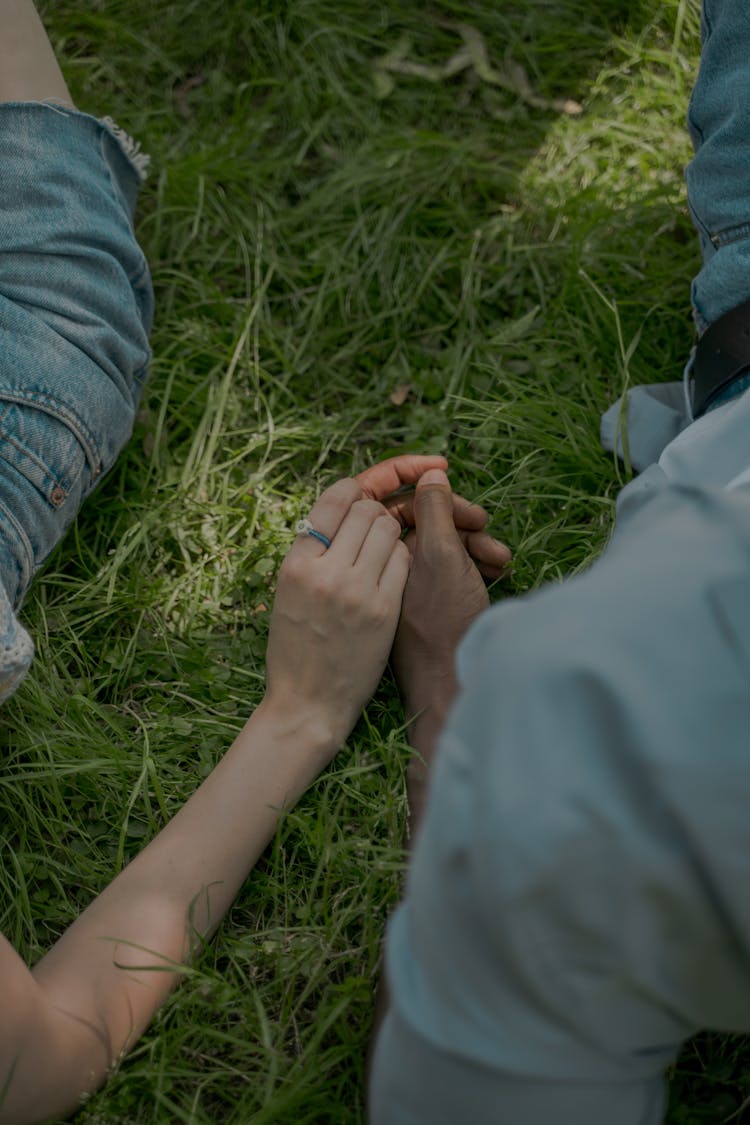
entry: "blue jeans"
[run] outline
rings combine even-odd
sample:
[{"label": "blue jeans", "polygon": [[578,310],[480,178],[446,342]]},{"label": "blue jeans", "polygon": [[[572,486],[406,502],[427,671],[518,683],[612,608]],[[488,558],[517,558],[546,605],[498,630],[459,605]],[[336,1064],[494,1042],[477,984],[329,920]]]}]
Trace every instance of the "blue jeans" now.
[{"label": "blue jeans", "polygon": [[56,105],[0,103],[0,339],[2,346],[0,365],[0,701],[14,689],[30,663],[33,647],[14,615],[33,577],[77,513],[82,502],[109,469],[129,437],[150,357],[148,338],[153,317],[153,299],[148,266],[133,234],[133,213],[140,184],[142,159],[133,143],[112,124]]},{"label": "blue jeans", "polygon": [[702,25],[703,47],[700,71],[689,106],[688,123],[696,153],[686,173],[689,207],[699,235],[704,264],[692,284],[692,301],[699,332],[723,314],[750,298],[750,65],[750,7],[741,0],[704,0]]},{"label": "blue jeans", "polygon": [[[603,1125],[658,1125],[665,1102],[663,1074],[685,1038],[701,1028],[750,1032],[750,759],[750,393],[736,393],[693,422],[684,388],[676,383],[630,398],[628,432],[641,474],[619,495],[615,533],[603,555],[585,574],[491,609],[474,624],[458,651],[459,694],[438,746],[428,804],[416,842],[405,896],[388,929],[386,965],[392,1003],[375,1051],[371,1085],[371,1125],[497,1125]],[[703,61],[689,110],[696,155],[688,171],[688,192],[705,259],[692,289],[698,331],[750,297],[750,7],[745,0],[705,0]],[[603,435],[615,444],[611,414]]]}]

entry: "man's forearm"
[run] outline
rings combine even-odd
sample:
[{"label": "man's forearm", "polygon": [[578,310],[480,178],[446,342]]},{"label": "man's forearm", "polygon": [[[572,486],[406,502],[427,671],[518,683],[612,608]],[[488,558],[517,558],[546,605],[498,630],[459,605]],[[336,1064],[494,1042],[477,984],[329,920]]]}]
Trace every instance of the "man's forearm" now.
[{"label": "man's forearm", "polygon": [[408,815],[407,846],[411,846],[411,842],[418,827],[427,799],[431,768],[439,737],[456,694],[457,687],[452,658],[444,667],[443,672],[431,672],[419,686],[415,686],[404,706],[408,724],[408,739],[414,753],[407,769],[407,791]]},{"label": "man's forearm", "polygon": [[426,706],[414,719],[409,728],[409,741],[414,753],[407,770],[407,794],[408,812],[407,847],[411,847],[416,832],[421,821],[428,797],[430,774],[439,736],[443,728],[451,700],[445,702],[441,699],[437,699],[431,704]]}]

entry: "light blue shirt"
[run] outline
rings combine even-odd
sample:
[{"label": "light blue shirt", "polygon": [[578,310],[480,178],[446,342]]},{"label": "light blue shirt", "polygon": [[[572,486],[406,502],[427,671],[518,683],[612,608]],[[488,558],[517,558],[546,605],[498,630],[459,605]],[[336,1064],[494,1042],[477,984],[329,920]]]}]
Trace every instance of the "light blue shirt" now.
[{"label": "light blue shirt", "polygon": [[[652,464],[619,495],[616,534],[588,573],[493,608],[476,621],[458,652],[459,696],[440,743],[427,812],[417,841],[405,899],[390,925],[386,964],[393,1007],[378,1049],[372,1095],[374,1125],[408,1122],[606,1125],[657,1125],[664,1111],[663,1072],[687,1037],[700,1028],[750,1031],[750,762],[750,394],[746,393],[687,426],[678,418],[677,433]],[[649,415],[645,391],[635,417],[651,422],[650,441],[664,412]],[[640,447],[636,423],[630,448]]]}]

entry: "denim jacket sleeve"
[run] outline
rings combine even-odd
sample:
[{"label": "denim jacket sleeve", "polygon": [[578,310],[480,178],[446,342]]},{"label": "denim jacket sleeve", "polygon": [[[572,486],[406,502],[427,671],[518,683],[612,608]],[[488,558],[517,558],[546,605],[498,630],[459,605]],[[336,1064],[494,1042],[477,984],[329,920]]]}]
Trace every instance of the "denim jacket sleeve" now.
[{"label": "denim jacket sleeve", "polygon": [[5,622],[6,652],[17,654],[0,663],[0,698],[10,693],[31,659],[30,642],[15,646],[21,630],[14,615],[34,575],[71,522],[86,495],[110,467],[129,436],[150,358],[149,335],[154,310],[149,270],[133,231],[133,214],[145,158],[115,125],[61,106],[38,103],[4,103],[0,105],[0,200],[0,596],[0,616]]}]

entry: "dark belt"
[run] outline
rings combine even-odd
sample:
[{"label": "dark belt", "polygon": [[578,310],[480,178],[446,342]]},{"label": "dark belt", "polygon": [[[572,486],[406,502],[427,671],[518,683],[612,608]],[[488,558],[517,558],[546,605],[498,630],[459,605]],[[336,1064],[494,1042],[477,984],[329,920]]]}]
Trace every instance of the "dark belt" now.
[{"label": "dark belt", "polygon": [[696,418],[705,412],[715,398],[730,386],[733,381],[745,373],[750,372],[750,300],[728,312],[712,323],[697,343],[693,364],[693,413]]}]

